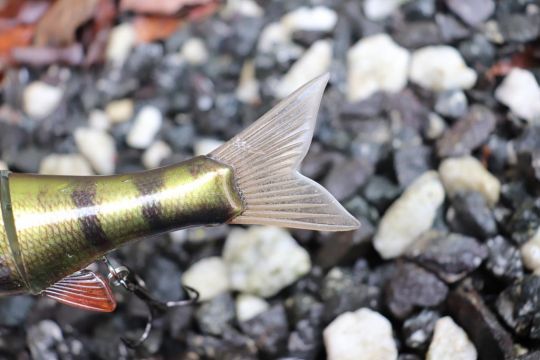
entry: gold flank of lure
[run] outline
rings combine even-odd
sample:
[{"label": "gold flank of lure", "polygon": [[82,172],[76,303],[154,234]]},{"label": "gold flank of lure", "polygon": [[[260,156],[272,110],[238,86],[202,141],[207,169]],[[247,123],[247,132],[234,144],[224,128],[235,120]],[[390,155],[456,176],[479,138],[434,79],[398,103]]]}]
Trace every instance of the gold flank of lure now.
[{"label": "gold flank of lure", "polygon": [[199,156],[178,164],[135,174],[85,177],[15,174],[4,171],[0,173],[0,201],[2,213],[0,220],[0,295],[28,292],[34,294],[42,293],[64,303],[93,310],[110,311],[114,308],[112,296],[105,281],[98,275],[80,270],[112,250],[131,240],[185,227],[226,223],[271,225],[325,231],[343,231],[356,229],[360,224],[321,185],[299,174],[298,168],[310,145],[320,101],[329,76],[324,75],[310,82],[285,99],[249,127],[216,150],[205,156]]}]

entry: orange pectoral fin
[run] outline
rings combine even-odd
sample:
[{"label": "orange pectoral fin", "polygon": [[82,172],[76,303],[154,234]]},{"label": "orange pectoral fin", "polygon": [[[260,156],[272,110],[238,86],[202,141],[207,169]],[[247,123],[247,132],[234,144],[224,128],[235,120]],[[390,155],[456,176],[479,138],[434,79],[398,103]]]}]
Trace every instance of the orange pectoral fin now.
[{"label": "orange pectoral fin", "polygon": [[114,311],[116,307],[116,303],[110,287],[106,280],[99,275],[89,270],[81,270],[59,281],[43,291],[42,294],[61,303],[71,306],[87,310],[102,312],[110,312]]}]

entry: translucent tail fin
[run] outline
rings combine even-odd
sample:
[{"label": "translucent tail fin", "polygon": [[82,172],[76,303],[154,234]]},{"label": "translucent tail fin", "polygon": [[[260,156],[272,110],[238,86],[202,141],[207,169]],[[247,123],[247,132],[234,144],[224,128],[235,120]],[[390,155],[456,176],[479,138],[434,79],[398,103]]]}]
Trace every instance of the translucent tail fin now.
[{"label": "translucent tail fin", "polygon": [[230,223],[270,225],[324,231],[344,231],[358,228],[360,223],[346,211],[332,195],[319,184],[299,174],[298,168],[310,145],[314,130],[321,98],[328,80],[327,74],[313,80],[294,92],[242,132],[208,155],[234,168],[236,182],[244,200],[246,209],[242,214],[232,220]]}]

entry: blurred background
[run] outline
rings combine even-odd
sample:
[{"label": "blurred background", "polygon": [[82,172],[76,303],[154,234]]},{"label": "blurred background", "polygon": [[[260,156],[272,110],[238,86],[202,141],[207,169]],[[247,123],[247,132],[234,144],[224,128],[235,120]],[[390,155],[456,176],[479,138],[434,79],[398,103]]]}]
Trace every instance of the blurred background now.
[{"label": "blurred background", "polygon": [[151,336],[137,351],[124,346],[119,337],[140,335],[148,315],[143,303],[121,289],[114,290],[120,307],[110,315],[75,310],[40,297],[21,296],[0,299],[0,359],[398,359],[540,359],[540,279],[534,272],[540,272],[540,105],[539,68],[540,0],[153,0],[2,0],[0,6],[0,168],[21,172],[80,175],[126,173],[178,162],[208,152],[243,129],[296,88],[322,73],[330,72],[330,82],[323,99],[314,140],[301,172],[320,182],[364,224],[358,231],[336,234],[257,227],[223,226],[183,230],[126,246],[110,256],[138,272],[156,297],[172,301],[183,297],[182,282],[201,291],[202,301],[196,306],[173,309],[155,320]]}]

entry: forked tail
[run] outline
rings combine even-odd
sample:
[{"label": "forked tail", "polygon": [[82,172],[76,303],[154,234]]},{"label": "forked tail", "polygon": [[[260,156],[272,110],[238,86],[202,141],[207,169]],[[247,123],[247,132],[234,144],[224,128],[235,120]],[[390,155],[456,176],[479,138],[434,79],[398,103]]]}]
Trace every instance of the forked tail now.
[{"label": "forked tail", "polygon": [[251,224],[268,225],[324,231],[341,231],[354,230],[360,226],[358,220],[351,216],[329,192],[317,183],[298,172],[299,166],[306,154],[310,145],[315,127],[317,115],[322,96],[329,77],[326,73],[308,83],[283,100],[249,127],[213,152],[209,156],[232,167],[234,171],[237,186],[244,201],[245,209],[243,213],[232,220],[233,224]]}]

